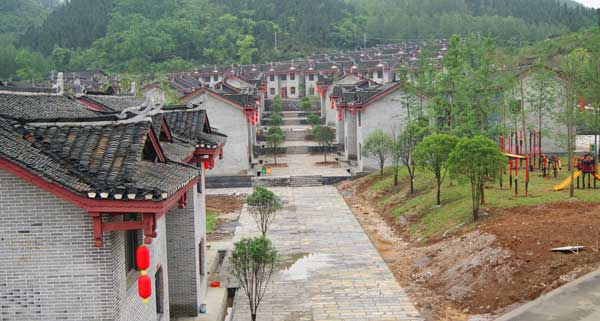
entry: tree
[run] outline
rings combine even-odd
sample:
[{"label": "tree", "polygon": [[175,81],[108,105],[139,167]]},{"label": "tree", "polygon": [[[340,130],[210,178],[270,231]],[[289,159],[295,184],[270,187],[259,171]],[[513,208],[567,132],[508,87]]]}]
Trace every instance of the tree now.
[{"label": "tree", "polygon": [[321,118],[317,115],[313,113],[311,113],[307,118],[308,123],[310,124],[313,129],[318,126],[321,125]]},{"label": "tree", "polygon": [[407,169],[410,181],[410,192],[412,196],[414,193],[414,182],[416,170],[416,163],[414,157],[415,146],[422,140],[428,131],[427,122],[422,120],[421,122],[409,123],[404,130],[400,134],[396,136],[393,142],[391,154],[394,172],[394,186],[398,186],[398,182],[400,165],[404,165]]},{"label": "tree", "polygon": [[275,194],[264,187],[258,185],[251,194],[246,197],[246,203],[248,206],[249,211],[256,223],[264,238],[266,236],[268,229],[275,217],[276,212],[282,208],[282,202]]},{"label": "tree", "polygon": [[283,106],[282,101],[279,95],[275,96],[271,103],[270,109],[272,113],[281,113],[282,111]]},{"label": "tree", "polygon": [[277,114],[272,114],[270,117],[270,119],[269,124],[272,126],[280,126],[283,124],[283,120],[281,115]]},{"label": "tree", "polygon": [[311,111],[312,107],[312,104],[309,98],[305,96],[304,98],[303,96],[300,102],[300,109],[307,113]]},{"label": "tree", "polygon": [[251,320],[256,321],[257,312],[260,304],[264,297],[278,258],[277,250],[273,247],[271,241],[264,237],[256,237],[254,238],[245,238],[235,243],[230,259],[231,273],[238,282],[246,295],[248,299],[250,308]]},{"label": "tree", "polygon": [[532,91],[528,101],[538,119],[538,130],[539,132],[537,146],[541,150],[542,146],[543,122],[543,116],[549,111],[551,106],[556,101],[555,72],[549,70],[544,67],[540,67],[543,69],[533,75],[532,84]]},{"label": "tree", "polygon": [[329,149],[330,149],[335,138],[334,132],[330,127],[318,125],[313,130],[313,134],[314,138],[318,141],[319,145],[324,153],[324,162],[327,162],[327,156]]},{"label": "tree", "polygon": [[382,177],[386,160],[388,158],[393,142],[389,135],[381,129],[377,129],[370,134],[369,134],[365,141],[363,148],[363,154],[368,157],[374,158],[378,162],[380,170],[380,174]]},{"label": "tree", "polygon": [[280,146],[283,142],[284,140],[284,136],[283,132],[280,127],[270,127],[268,131],[267,139],[268,145],[269,146],[274,157],[274,161],[276,165],[277,163],[277,156],[278,150]]},{"label": "tree", "polygon": [[566,126],[567,132],[565,136],[568,155],[568,161],[571,179],[570,188],[570,197],[574,197],[574,167],[572,162],[575,150],[576,142],[577,111],[576,104],[579,98],[583,97],[583,91],[582,84],[584,84],[586,79],[586,73],[590,67],[590,58],[588,52],[581,48],[574,50],[564,58],[561,64],[560,69],[565,80],[563,92],[564,106],[564,110],[557,112],[558,120]]},{"label": "tree", "polygon": [[441,205],[441,186],[445,179],[448,168],[450,155],[458,142],[458,138],[457,137],[445,134],[436,134],[425,138],[425,139],[416,146],[415,153],[416,160],[419,165],[433,173],[436,179],[437,194],[436,201],[436,205]]},{"label": "tree", "polygon": [[484,186],[487,179],[491,179],[496,177],[506,161],[505,157],[500,151],[496,143],[488,138],[481,136],[476,136],[472,138],[462,138],[451,153],[448,162],[450,170],[454,175],[467,178],[471,184],[472,209],[473,219],[478,221],[480,204],[485,203]]}]

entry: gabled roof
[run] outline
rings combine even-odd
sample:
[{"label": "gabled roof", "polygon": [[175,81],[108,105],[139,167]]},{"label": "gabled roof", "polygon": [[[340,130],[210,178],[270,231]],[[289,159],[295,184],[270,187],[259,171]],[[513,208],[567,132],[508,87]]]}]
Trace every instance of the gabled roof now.
[{"label": "gabled roof", "polygon": [[[340,101],[340,107],[365,107],[385,97],[399,89],[406,87],[409,84],[398,82],[393,82],[383,85],[369,88],[365,89],[361,89],[352,91],[344,91],[341,96]],[[418,95],[426,99],[428,98],[423,95]]]},{"label": "gabled roof", "polygon": [[227,140],[227,136],[213,130],[210,126],[207,115],[205,110],[194,108],[189,108],[185,106],[171,106],[165,108],[164,117],[173,135],[181,141],[188,142],[196,146],[209,149],[215,149],[224,144]]},{"label": "gabled roof", "polygon": [[110,121],[90,119],[59,123],[33,122],[24,123],[0,117],[0,156],[49,182],[57,184],[70,191],[88,198],[105,199],[146,200],[160,201],[169,197],[198,175],[197,170],[190,166],[169,161],[159,162],[143,159],[144,147],[148,148],[149,136],[154,135],[150,130],[150,119],[132,122],[115,120]]},{"label": "gabled roof", "polygon": [[83,104],[71,97],[60,95],[36,94],[12,93],[0,93],[0,116],[23,120],[43,119],[48,120],[67,118],[81,118],[98,117],[98,113],[89,109]]},{"label": "gabled roof", "polygon": [[124,110],[127,108],[139,106],[143,104],[142,100],[134,96],[130,95],[85,95],[79,98],[86,101],[101,107],[106,111],[111,112],[119,112]]},{"label": "gabled roof", "polygon": [[243,93],[237,94],[230,94],[222,92],[217,91],[206,87],[202,87],[188,94],[180,99],[184,102],[189,102],[194,98],[200,95],[205,93],[220,100],[228,103],[243,110],[257,108],[256,102],[254,100],[255,96],[248,94]]}]

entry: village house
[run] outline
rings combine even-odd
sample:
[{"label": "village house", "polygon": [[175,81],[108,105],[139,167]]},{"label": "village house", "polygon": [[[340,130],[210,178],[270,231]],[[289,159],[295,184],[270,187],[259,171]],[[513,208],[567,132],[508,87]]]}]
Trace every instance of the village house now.
[{"label": "village house", "polygon": [[[518,74],[516,83],[514,89],[509,93],[509,97],[514,98],[514,102],[520,106],[522,102],[525,109],[526,119],[526,127],[531,131],[535,131],[539,134],[539,125],[541,120],[542,128],[541,134],[542,142],[542,153],[565,153],[567,150],[567,142],[564,135],[567,131],[565,124],[560,123],[558,115],[564,111],[565,105],[564,101],[565,79],[560,73],[548,67],[527,67]],[[522,121],[520,112],[516,115],[512,114],[507,106],[507,112],[504,120],[507,130],[512,131],[521,136]],[[546,87],[543,93],[539,93],[540,89],[536,87],[536,76],[540,76],[541,73],[545,73],[548,78],[545,77]],[[538,112],[540,101],[540,95],[546,102],[546,106],[544,106],[540,121]],[[529,132],[523,134],[529,147],[533,146],[533,142],[529,142]],[[579,124],[578,128],[582,130],[584,126]],[[515,131],[515,121],[516,120],[518,129]],[[508,142],[511,137],[507,137],[504,141]],[[535,142],[535,146],[538,147],[540,143]]]},{"label": "village house", "polygon": [[[0,87],[0,242],[0,304],[3,318],[14,320],[74,319],[79,320],[169,320],[171,316],[197,316],[206,296],[205,237],[205,200],[204,189],[205,171],[215,166],[215,160],[221,157],[226,137],[212,130],[205,111],[198,105],[163,107],[147,103],[123,112],[101,111],[63,94],[61,89],[53,92],[23,92],[5,91]],[[149,248],[151,265],[147,272],[152,282],[152,294],[146,305],[138,295],[137,280],[141,273],[136,268],[136,248],[143,243]],[[115,106],[104,101],[103,105],[114,110]]]},{"label": "village house", "polygon": [[279,96],[283,99],[298,99],[302,96],[300,94],[301,84],[304,85],[301,71],[294,63],[283,63],[281,64],[274,64],[264,75],[266,79],[267,89],[267,98],[272,100],[275,96]]},{"label": "village house", "polygon": [[260,108],[261,100],[260,96],[241,93],[228,93],[207,88],[201,88],[184,96],[181,100],[186,104],[201,104],[210,117],[212,126],[220,132],[227,133],[228,142],[224,149],[227,158],[217,164],[209,176],[247,176],[254,163],[253,147],[256,143],[256,130],[260,123]]},{"label": "village house", "polygon": [[369,135],[377,129],[381,129],[391,135],[398,134],[406,125],[412,106],[424,107],[431,102],[424,96],[411,94],[405,90],[406,83],[395,82],[371,88],[348,91],[342,87],[338,87],[339,94],[336,99],[336,108],[339,114],[339,122],[343,129],[341,133],[343,138],[344,150],[344,158],[356,162],[356,170],[365,171],[377,169],[378,165],[375,159],[362,156],[364,142]]},{"label": "village house", "polygon": [[321,113],[325,119],[325,123],[328,125],[336,128],[336,144],[344,144],[344,125],[341,119],[341,115],[336,107],[336,103],[341,96],[342,91],[352,91],[360,89],[365,89],[373,85],[376,85],[376,83],[357,74],[349,73],[339,75],[333,75],[329,85],[326,85],[327,82],[320,82],[319,88],[322,94],[321,105]]}]

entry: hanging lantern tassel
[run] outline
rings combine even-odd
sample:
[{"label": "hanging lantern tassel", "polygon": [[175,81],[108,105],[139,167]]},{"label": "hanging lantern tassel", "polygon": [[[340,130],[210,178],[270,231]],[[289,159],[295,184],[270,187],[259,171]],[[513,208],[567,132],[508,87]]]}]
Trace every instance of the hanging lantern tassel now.
[{"label": "hanging lantern tassel", "polygon": [[137,268],[141,271],[141,275],[138,279],[138,292],[139,296],[143,299],[143,303],[146,304],[152,292],[151,285],[151,279],[147,274],[147,270],[150,265],[150,254],[149,250],[146,246],[142,245],[136,249],[136,264]]},{"label": "hanging lantern tassel", "polygon": [[331,99],[331,109],[334,110],[335,108],[335,104],[333,99]]},{"label": "hanging lantern tassel", "polygon": [[342,121],[342,111],[340,110],[338,110],[338,120],[341,121]]}]

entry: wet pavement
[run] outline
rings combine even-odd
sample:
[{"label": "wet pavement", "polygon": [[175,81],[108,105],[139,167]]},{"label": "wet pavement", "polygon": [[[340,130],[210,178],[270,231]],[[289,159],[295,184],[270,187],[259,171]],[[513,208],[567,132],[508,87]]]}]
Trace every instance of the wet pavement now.
[{"label": "wet pavement", "polygon": [[[270,228],[268,235],[282,257],[281,266],[274,276],[259,310],[257,319],[261,321],[294,321],[298,320],[323,321],[343,320],[348,321],[395,321],[422,320],[406,294],[397,283],[384,261],[375,249],[337,190],[331,186],[273,189],[287,203]],[[234,242],[243,237],[260,235],[254,223],[244,207],[235,236]],[[237,296],[234,321],[250,321],[247,299],[241,290]]]}]

